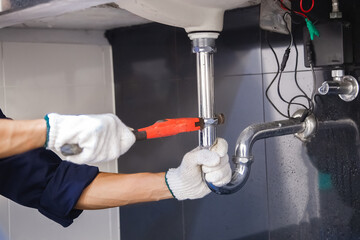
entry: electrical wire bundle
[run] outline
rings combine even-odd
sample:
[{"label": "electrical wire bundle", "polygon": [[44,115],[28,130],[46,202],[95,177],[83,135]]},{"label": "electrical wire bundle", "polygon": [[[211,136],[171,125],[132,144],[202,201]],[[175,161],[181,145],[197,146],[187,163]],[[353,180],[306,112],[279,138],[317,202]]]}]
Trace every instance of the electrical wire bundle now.
[{"label": "electrical wire bundle", "polygon": [[[281,64],[280,66],[279,60],[276,53],[269,40],[267,34],[265,35],[267,43],[274,55],[277,65],[277,70],[276,74],[269,85],[266,89],[265,93],[266,97],[270,103],[279,114],[284,117],[289,119],[293,117],[291,117],[291,106],[296,105],[301,107],[305,109],[307,114],[309,114],[313,111],[314,107],[314,101],[316,77],[311,60],[310,64],[313,76],[313,90],[310,98],[306,93],[300,86],[298,82],[297,76],[298,60],[298,50],[292,33],[289,28],[286,20],[286,16],[293,18],[291,14],[295,14],[300,16],[304,18],[307,24],[308,29],[310,34],[319,36],[319,33],[305,14],[309,12],[313,9],[314,5],[314,0],[312,0],[311,6],[308,10],[304,10],[302,4],[302,0],[300,0],[300,6],[301,12],[294,11],[288,8],[283,4],[283,0],[278,0],[282,9],[286,11],[283,16],[287,31],[289,32],[290,38],[290,42],[284,53]],[[297,87],[302,94],[294,96],[289,100],[287,100],[282,96],[280,87],[282,75],[287,63],[290,53],[292,46],[294,46],[296,55],[295,63],[294,76],[294,80]],[[277,93],[282,102],[287,103],[287,112],[286,114],[280,111],[271,100],[268,94],[270,88],[275,82],[278,78],[277,87]],[[306,100],[307,104],[305,105],[301,103],[294,102],[299,99],[302,98]],[[313,26],[313,28],[309,28],[309,23]],[[317,31],[312,31],[315,29]]]},{"label": "electrical wire bundle", "polygon": [[303,0],[300,0],[300,8],[302,12],[295,11],[291,9],[290,9],[282,2],[285,0],[278,0],[279,3],[281,8],[286,11],[289,11],[289,13],[294,14],[301,17],[305,20],[307,27],[308,28],[311,40],[313,40],[315,35],[319,37],[319,33],[318,31],[312,22],[306,14],[306,13],[310,13],[313,9],[315,4],[315,0],[311,0],[311,6],[309,9],[305,10],[303,6]]}]

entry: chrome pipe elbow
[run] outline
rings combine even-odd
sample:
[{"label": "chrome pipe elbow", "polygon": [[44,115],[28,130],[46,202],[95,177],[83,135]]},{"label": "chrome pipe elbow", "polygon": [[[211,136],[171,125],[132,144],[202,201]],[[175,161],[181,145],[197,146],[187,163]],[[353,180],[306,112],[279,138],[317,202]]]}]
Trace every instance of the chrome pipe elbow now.
[{"label": "chrome pipe elbow", "polygon": [[242,159],[235,156],[233,156],[232,160],[235,164],[235,168],[232,173],[232,176],[230,182],[226,185],[219,187],[216,186],[211,183],[206,182],[211,191],[217,194],[221,195],[225,195],[234,193],[241,189],[244,186],[248,179],[250,174],[251,166],[251,165],[253,161],[247,158]]},{"label": "chrome pipe elbow", "polygon": [[[242,188],[245,184],[250,175],[251,165],[253,161],[252,147],[257,140],[292,134],[302,134],[303,140],[307,137],[311,137],[316,130],[316,118],[311,114],[302,121],[302,117],[297,117],[293,119],[252,125],[243,130],[238,138],[235,150],[235,154],[232,159],[235,166],[232,175],[231,181],[226,185],[221,187],[217,187],[210,183],[208,183],[209,188],[214,192],[218,194],[231,194],[236,192]],[[306,137],[305,137],[304,133],[306,133]]]}]

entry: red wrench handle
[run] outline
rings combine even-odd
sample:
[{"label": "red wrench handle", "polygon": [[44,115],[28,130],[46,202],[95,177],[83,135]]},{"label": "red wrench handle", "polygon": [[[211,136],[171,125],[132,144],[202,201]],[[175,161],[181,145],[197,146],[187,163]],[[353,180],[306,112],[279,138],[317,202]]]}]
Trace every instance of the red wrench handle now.
[{"label": "red wrench handle", "polygon": [[203,125],[203,120],[199,118],[179,118],[177,119],[166,119],[158,121],[154,124],[148,127],[142,128],[134,131],[137,140],[141,140],[171,136],[179,134],[179,133],[196,131],[201,129]]}]

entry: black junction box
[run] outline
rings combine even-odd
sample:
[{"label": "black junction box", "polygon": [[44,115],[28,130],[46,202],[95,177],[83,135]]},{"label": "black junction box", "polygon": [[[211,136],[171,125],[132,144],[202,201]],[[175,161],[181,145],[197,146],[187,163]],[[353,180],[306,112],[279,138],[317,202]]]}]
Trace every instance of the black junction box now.
[{"label": "black junction box", "polygon": [[[348,22],[334,21],[330,21],[325,23],[316,24],[316,27],[319,31],[320,37],[315,36],[313,41],[310,40],[310,36],[308,31],[306,27],[304,29],[304,58],[306,67],[310,67],[309,58],[311,55],[312,59],[314,68],[315,67],[332,66],[336,66],[353,63],[353,56],[352,37],[351,26]],[[306,46],[311,42],[310,48],[312,52],[309,56],[309,47]]]}]

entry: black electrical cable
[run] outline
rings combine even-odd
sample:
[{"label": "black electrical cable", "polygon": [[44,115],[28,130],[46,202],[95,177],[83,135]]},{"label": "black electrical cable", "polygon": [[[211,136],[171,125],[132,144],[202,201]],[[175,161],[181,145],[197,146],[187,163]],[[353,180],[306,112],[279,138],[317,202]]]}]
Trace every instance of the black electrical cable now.
[{"label": "black electrical cable", "polygon": [[294,75],[295,83],[298,88],[304,95],[307,99],[309,103],[309,109],[312,111],[314,107],[313,104],[312,100],[300,86],[297,78],[298,68],[298,51],[295,39],[293,41],[295,49],[296,56],[295,59],[295,64]]},{"label": "black electrical cable", "polygon": [[279,74],[280,70],[280,66],[279,61],[277,55],[272,46],[270,43],[267,32],[265,32],[265,36],[267,43],[269,47],[273,53],[277,64],[277,70],[276,74],[272,80],[271,82],[266,89],[265,94],[267,99],[274,109],[282,116],[286,118],[290,118],[287,116],[279,110],[276,106],[271,100],[268,94],[268,92],[270,88],[273,84],[277,78]]},{"label": "black electrical cable", "polygon": [[[293,97],[289,102],[287,110],[287,113],[290,117],[290,111],[291,105],[292,105],[296,104],[292,102],[299,98],[305,98],[308,102],[310,105],[309,100],[306,96],[302,95],[297,95]],[[313,112],[311,111],[313,110],[306,107],[303,105],[305,110],[309,112]]]},{"label": "black electrical cable", "polygon": [[[289,46],[285,51],[282,62],[279,75],[278,87],[277,91],[279,96],[282,101],[288,104],[287,114],[290,119],[290,111],[291,105],[297,105],[301,106],[309,112],[313,112],[314,108],[315,100],[315,88],[316,80],[315,73],[313,67],[311,68],[313,77],[313,90],[310,98],[306,93],[300,86],[298,82],[297,76],[298,60],[298,51],[296,43],[291,31],[290,30],[286,21],[285,16],[288,14],[293,21],[294,16],[300,16],[306,19],[307,15],[294,11],[283,4],[283,0],[278,0],[282,9],[289,11],[284,13],[283,17],[282,17],[285,23],[286,28],[288,31],[291,37]],[[282,72],[284,71],[290,52],[292,45],[294,45],[296,53],[295,66],[294,77],[297,88],[301,91],[303,95],[298,95],[294,97],[289,101],[287,101],[282,97],[280,89],[281,80]],[[299,98],[305,98],[308,103],[308,107],[302,104],[298,103],[294,103],[294,101]],[[275,51],[272,52],[276,55]],[[273,79],[272,83],[276,80]]]},{"label": "black electrical cable", "polygon": [[290,42],[287,49],[289,49],[288,51],[288,55],[290,52],[291,47],[292,49],[293,43],[293,35],[288,26],[288,24],[285,18],[287,14],[288,15],[289,15],[291,21],[291,15],[287,12],[285,12],[282,17],[283,20],[285,24],[285,26],[290,36]]},{"label": "black electrical cable", "polygon": [[[284,21],[287,29],[290,35],[290,42],[283,56],[282,62],[280,67],[278,56],[270,43],[267,33],[267,31],[265,35],[267,43],[269,47],[273,53],[277,64],[277,70],[276,74],[269,85],[266,89],[265,94],[267,99],[277,112],[282,116],[286,118],[291,119],[290,111],[292,105],[296,105],[300,106],[305,109],[307,113],[312,113],[314,108],[314,102],[313,104],[314,99],[309,98],[305,91],[300,87],[297,77],[298,69],[298,51],[296,43],[294,38],[287,24],[285,17],[287,14],[292,17],[290,13],[286,12],[283,16]],[[296,54],[294,74],[295,83],[297,87],[303,95],[297,95],[293,97],[290,101],[287,101],[282,95],[280,90],[282,74],[285,68],[290,53],[290,49],[294,44]],[[277,88],[277,93],[280,99],[284,102],[288,104],[287,109],[287,115],[281,112],[271,100],[268,94],[269,90],[276,80],[278,76],[279,78]],[[308,107],[301,103],[293,102],[298,99],[303,98],[307,100]]]},{"label": "black electrical cable", "polygon": [[[282,116],[286,118],[291,119],[289,112],[288,110],[288,115],[285,114],[281,112],[271,100],[268,94],[269,90],[277,78],[280,72],[280,66],[279,61],[277,55],[270,42],[266,31],[265,36],[266,40],[269,47],[273,53],[277,64],[277,70],[276,74],[266,89],[265,94],[267,99],[275,110]],[[292,103],[293,99],[290,103],[289,101],[289,106],[292,104],[298,104],[296,103]],[[306,106],[302,105],[305,109],[307,109]],[[279,96],[282,98],[281,93]],[[279,95],[279,92],[278,93]]]},{"label": "black electrical cable", "polygon": [[[287,14],[291,17],[289,13],[287,11],[283,16],[283,20],[285,23],[286,28],[290,36],[290,41],[289,45],[285,51],[283,57],[281,65],[279,77],[277,87],[277,92],[279,97],[284,103],[288,104],[288,108],[289,110],[291,104],[300,106],[306,109],[308,109],[306,106],[300,103],[289,102],[282,96],[280,88],[281,84],[281,80],[282,74],[286,66],[290,53],[290,49],[292,46],[294,42],[294,38],[289,28],[286,20],[285,17]],[[288,118],[290,118],[291,117],[288,109]],[[299,56],[297,55],[296,55],[297,57]]]},{"label": "black electrical cable", "polygon": [[[278,81],[277,90],[278,95],[283,102],[287,104],[288,104],[288,110],[291,106],[292,105],[297,105],[303,107],[304,109],[308,109],[311,107],[308,107],[301,103],[296,103],[290,100],[291,101],[287,101],[282,95],[280,89],[281,82],[281,78],[282,72],[280,72]],[[295,96],[298,98],[301,97],[306,98],[309,102],[308,97],[307,97],[303,95],[299,95]],[[288,111],[288,116],[290,119],[290,115]]]},{"label": "black electrical cable", "polygon": [[[313,104],[311,100],[313,99],[313,93],[311,97],[311,98],[307,95],[305,91],[301,88],[298,82],[297,77],[298,58],[298,51],[296,43],[294,38],[287,24],[285,17],[287,14],[291,17],[289,18],[293,17],[287,12],[283,15],[283,19],[285,23],[285,26],[287,30],[290,34],[291,38],[291,44],[293,44],[295,48],[296,55],[295,64],[295,71],[294,69],[295,77],[295,81],[296,85],[298,88],[304,95],[307,99],[310,104],[309,105],[309,109],[312,110],[313,108]],[[293,11],[289,9],[279,0],[278,0],[283,6],[284,7],[291,12],[293,12]],[[313,77],[314,78],[313,81],[314,81],[313,86],[315,85],[314,71],[312,67]],[[303,104],[302,106],[306,108]],[[285,52],[285,54],[284,57],[286,54]]]},{"label": "black electrical cable", "polygon": [[[289,102],[285,100],[281,93],[280,89],[280,85],[283,71],[280,71],[279,77],[277,85],[277,93],[280,99],[284,102],[288,104],[289,104]],[[290,117],[289,115],[288,117]]]},{"label": "black electrical cable", "polygon": [[309,98],[305,91],[301,88],[298,82],[297,76],[298,66],[298,51],[295,39],[294,41],[295,53],[296,53],[295,64],[294,75],[295,83],[298,88],[304,95],[305,96],[308,98]]}]

